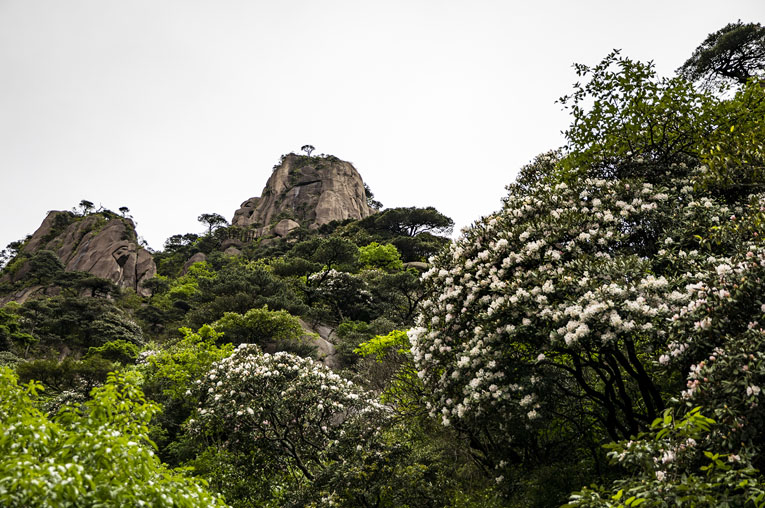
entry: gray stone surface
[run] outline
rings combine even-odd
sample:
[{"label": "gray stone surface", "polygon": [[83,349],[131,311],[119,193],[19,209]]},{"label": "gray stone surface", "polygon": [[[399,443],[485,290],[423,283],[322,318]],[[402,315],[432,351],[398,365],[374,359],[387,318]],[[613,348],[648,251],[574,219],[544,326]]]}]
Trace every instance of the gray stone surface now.
[{"label": "gray stone surface", "polygon": [[270,231],[277,236],[284,237],[288,235],[291,232],[300,227],[299,223],[293,220],[289,219],[284,219],[276,224]]},{"label": "gray stone surface", "polygon": [[409,262],[403,263],[403,267],[406,268],[414,268],[421,271],[425,271],[431,266],[426,263],[414,261],[415,262]]},{"label": "gray stone surface", "polygon": [[300,323],[306,333],[309,343],[317,347],[317,354],[318,360],[328,367],[334,369],[339,369],[341,365],[340,359],[336,352],[335,346],[330,340],[334,330],[327,326],[319,324],[313,327],[306,322],[300,319]]},{"label": "gray stone surface", "polygon": [[227,256],[234,256],[232,257],[240,256],[242,255],[242,251],[237,248],[233,246],[230,246],[224,250],[223,254]]},{"label": "gray stone surface", "polygon": [[71,223],[59,233],[50,238],[57,215],[69,212],[51,211],[23,249],[25,253],[30,254],[45,249],[55,252],[67,271],[83,271],[102,278],[109,279],[121,287],[130,288],[141,294],[149,294],[139,285],[144,281],[156,275],[156,268],[151,254],[138,244],[134,223],[128,218],[107,218],[99,214],[92,214]]},{"label": "gray stone surface", "polygon": [[198,262],[204,262],[207,258],[205,254],[201,252],[197,252],[188,259],[184,264],[181,271],[181,274],[184,275],[188,272],[189,268],[194,264]]},{"label": "gray stone surface", "polygon": [[[260,197],[251,198],[243,203],[232,219],[232,225],[244,227],[253,226],[260,229],[260,234],[278,234],[277,227],[284,222],[285,215],[298,225],[314,228],[334,220],[359,219],[369,216],[375,211],[367,205],[364,184],[361,177],[352,164],[333,157],[311,157],[289,154],[274,170],[267,182]],[[268,228],[276,223],[276,227]]]}]

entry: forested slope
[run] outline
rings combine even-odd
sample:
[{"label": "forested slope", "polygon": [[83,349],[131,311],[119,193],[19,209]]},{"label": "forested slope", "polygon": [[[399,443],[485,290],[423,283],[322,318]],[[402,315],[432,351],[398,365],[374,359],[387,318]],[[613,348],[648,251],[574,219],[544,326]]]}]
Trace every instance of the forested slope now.
[{"label": "forested slope", "polygon": [[[657,77],[652,65],[631,60],[614,51],[594,66],[576,65],[580,80],[559,102],[572,113],[566,146],[535,157],[508,186],[502,208],[449,239],[453,222],[433,208],[383,208],[365,188],[366,208],[356,216],[323,223],[310,211],[293,214],[283,201],[314,181],[279,173],[286,191],[263,212],[259,198],[245,202],[233,227],[216,213],[199,216],[207,232],[174,234],[153,258],[158,274],[129,284],[72,269],[52,248],[56,235],[46,236],[47,248],[29,248],[30,238],[8,246],[0,287],[8,302],[0,312],[0,504],[7,506],[274,506],[452,507],[765,506],[763,384],[765,380],[765,170],[765,28],[738,22],[710,35],[674,77]],[[87,222],[99,231],[127,218],[84,206],[59,221],[59,233]],[[312,174],[337,158],[313,157],[289,154],[289,165]],[[140,251],[134,231],[123,239]]]}]

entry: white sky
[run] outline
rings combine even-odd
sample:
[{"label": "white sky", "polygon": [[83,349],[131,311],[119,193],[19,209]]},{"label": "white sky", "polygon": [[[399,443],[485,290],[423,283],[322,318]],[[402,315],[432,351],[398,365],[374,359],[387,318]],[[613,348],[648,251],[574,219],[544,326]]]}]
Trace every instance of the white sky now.
[{"label": "white sky", "polygon": [[84,198],[114,210],[127,205],[138,224],[138,232],[157,250],[170,234],[203,231],[196,218],[200,213],[217,212],[230,219],[243,200],[259,195],[279,156],[308,144],[353,163],[384,206],[433,206],[454,219],[459,228],[496,209],[519,168],[540,152],[559,146],[569,119],[554,100],[569,92],[575,79],[572,62],[595,64],[614,47],[633,59],[654,60],[660,73],[670,75],[708,34],[739,18],[745,22],[765,22],[764,0],[545,0],[519,2],[508,0],[309,1],[281,0],[0,0],[0,247],[35,231],[49,209],[70,209]]}]

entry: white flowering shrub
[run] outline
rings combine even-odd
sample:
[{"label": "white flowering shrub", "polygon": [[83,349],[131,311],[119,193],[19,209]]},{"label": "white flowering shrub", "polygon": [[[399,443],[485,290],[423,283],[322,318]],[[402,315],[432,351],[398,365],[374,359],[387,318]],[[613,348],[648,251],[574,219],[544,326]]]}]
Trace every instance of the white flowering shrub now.
[{"label": "white flowering shrub", "polygon": [[[762,315],[757,298],[742,301],[731,298],[736,280],[763,261],[763,251],[736,226],[761,207],[760,196],[745,196],[737,202],[727,202],[708,191],[694,189],[692,177],[699,172],[679,166],[669,166],[657,183],[642,178],[604,179],[588,178],[569,184],[541,178],[522,186],[510,186],[503,210],[474,224],[444,253],[432,260],[432,267],[423,277],[434,295],[422,303],[416,326],[410,333],[414,363],[431,396],[428,402],[431,415],[471,435],[482,459],[493,468],[520,460],[539,444],[537,430],[551,426],[570,429],[571,436],[607,434],[611,439],[628,438],[645,429],[661,414],[671,397],[680,395],[687,367],[725,342],[719,327],[745,328],[752,315]],[[727,310],[712,316],[706,313],[713,300]],[[547,154],[534,163],[554,167]],[[675,169],[690,176],[671,177]]]},{"label": "white flowering shrub", "polygon": [[384,408],[357,386],[313,360],[286,353],[262,354],[256,346],[244,344],[238,347],[232,356],[216,362],[197,387],[201,402],[196,415],[188,423],[189,432],[227,449],[251,451],[270,458],[275,465],[309,481],[330,462],[342,459],[344,448],[361,446],[379,431],[376,421],[386,413]]},{"label": "white flowering shrub", "polygon": [[110,374],[107,384],[92,391],[92,399],[79,408],[72,406],[63,409],[53,421],[34,405],[42,385],[33,382],[21,387],[10,369],[0,367],[0,497],[0,506],[17,508],[93,506],[114,507],[136,506],[178,508],[226,506],[221,499],[207,492],[203,481],[189,478],[164,466],[154,452],[148,437],[148,423],[159,407],[145,400],[138,386],[136,373],[120,375]]},{"label": "white flowering shrub", "polygon": [[[737,276],[721,287],[706,288],[704,301],[694,309],[696,322],[708,323],[694,338],[693,348],[700,350],[699,343],[718,343],[707,356],[690,366],[686,384],[679,401],[652,425],[651,431],[631,440],[608,445],[610,462],[630,471],[630,476],[614,481],[609,487],[593,486],[572,494],[568,507],[610,507],[635,506],[644,503],[648,506],[765,506],[765,485],[761,473],[764,464],[762,447],[765,442],[765,412],[762,408],[762,386],[765,380],[765,333],[758,321],[765,311],[761,301],[765,261],[752,255],[747,262],[737,266]],[[675,418],[673,412],[685,415]]]}]

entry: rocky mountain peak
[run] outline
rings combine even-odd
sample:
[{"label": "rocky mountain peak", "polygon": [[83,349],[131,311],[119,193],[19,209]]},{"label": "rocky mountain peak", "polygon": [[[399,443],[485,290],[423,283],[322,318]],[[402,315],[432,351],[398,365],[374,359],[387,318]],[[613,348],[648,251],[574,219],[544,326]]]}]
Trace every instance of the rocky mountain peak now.
[{"label": "rocky mountain peak", "polygon": [[231,224],[242,227],[256,227],[259,235],[276,234],[281,236],[300,226],[315,228],[335,220],[361,219],[375,212],[368,204],[363,180],[352,164],[332,156],[310,156],[287,154],[275,168],[260,196],[247,199],[235,213]]},{"label": "rocky mountain peak", "polygon": [[[121,287],[130,288],[141,294],[146,293],[140,283],[156,275],[156,267],[151,254],[139,244],[132,219],[104,213],[94,213],[82,216],[66,211],[50,211],[40,226],[29,239],[21,250],[22,255],[32,256],[42,250],[53,252],[63,265],[65,270],[87,272],[95,276],[110,280]],[[8,274],[12,281],[23,277],[26,268],[22,266],[15,274]]]}]

